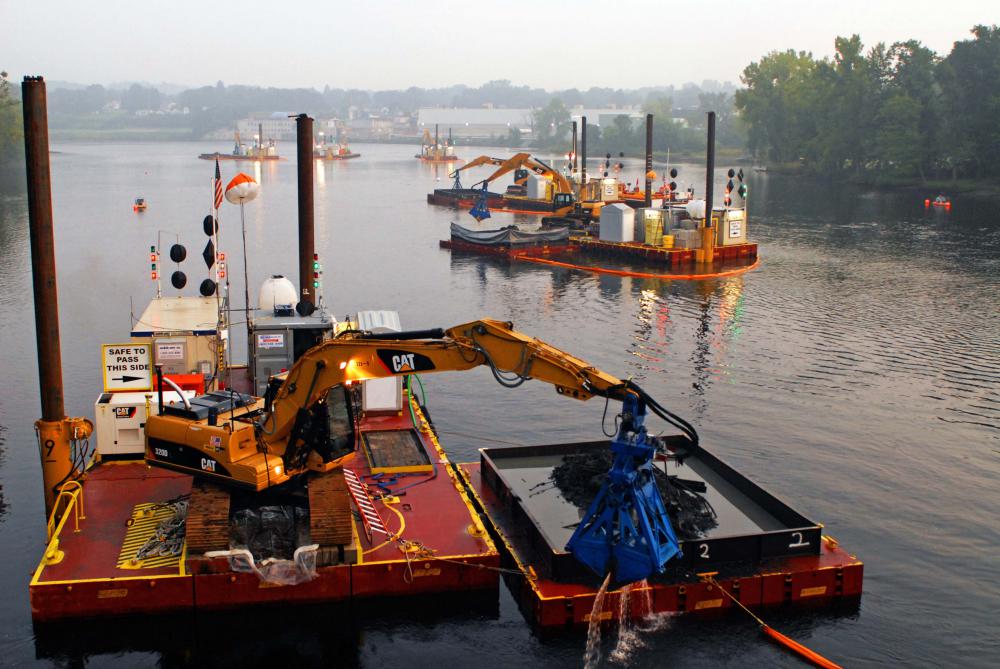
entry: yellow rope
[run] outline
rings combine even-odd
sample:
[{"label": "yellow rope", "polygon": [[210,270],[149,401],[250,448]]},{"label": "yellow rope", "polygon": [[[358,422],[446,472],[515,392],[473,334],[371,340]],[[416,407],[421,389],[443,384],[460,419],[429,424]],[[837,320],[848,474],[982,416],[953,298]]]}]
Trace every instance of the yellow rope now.
[{"label": "yellow rope", "polygon": [[699,574],[700,577],[707,582],[715,586],[732,601],[740,607],[758,623],[762,626],[766,626],[763,620],[757,616],[725,589],[713,578],[713,573]]},{"label": "yellow rope", "polygon": [[397,532],[382,543],[366,551],[363,551],[362,555],[368,555],[394,542],[400,538],[405,528],[405,519],[402,513],[391,506],[383,500],[383,506],[397,516],[400,522],[400,526]]}]

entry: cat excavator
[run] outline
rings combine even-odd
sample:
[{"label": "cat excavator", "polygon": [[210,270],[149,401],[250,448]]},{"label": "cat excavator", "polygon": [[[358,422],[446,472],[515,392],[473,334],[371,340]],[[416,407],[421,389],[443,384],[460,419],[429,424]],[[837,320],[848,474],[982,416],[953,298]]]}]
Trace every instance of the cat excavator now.
[{"label": "cat excavator", "polygon": [[565,222],[573,220],[585,223],[599,218],[601,208],[607,203],[601,196],[599,191],[588,185],[582,189],[577,187],[564,175],[549,165],[525,152],[521,152],[505,159],[483,155],[471,160],[465,165],[453,171],[449,176],[454,179],[453,190],[462,190],[461,173],[470,168],[485,165],[494,165],[499,168],[489,176],[473,185],[472,188],[486,190],[491,183],[513,171],[514,175],[514,183],[508,187],[504,197],[526,197],[527,193],[526,185],[529,175],[533,173],[549,180],[552,186],[548,196],[553,207],[551,218]]},{"label": "cat excavator", "polygon": [[[523,188],[530,173],[542,176],[552,181],[555,193],[573,193],[573,188],[568,179],[563,175],[542,161],[531,157],[527,152],[520,152],[508,158],[497,158],[484,155],[478,157],[452,172],[449,177],[456,179],[460,179],[460,173],[468,169],[484,165],[493,165],[499,168],[492,174],[475,185],[488,184],[514,170],[514,187],[522,187],[520,194],[524,195]],[[455,188],[461,188],[460,184]]]},{"label": "cat excavator", "polygon": [[285,374],[272,379],[264,398],[219,391],[176,405],[168,405],[146,422],[146,459],[150,464],[179,470],[231,486],[262,492],[311,473],[330,476],[352,452],[334,451],[319,434],[315,412],[329,400],[331,391],[371,379],[488,367],[498,383],[513,388],[532,378],[552,384],[559,395],[582,401],[598,396],[624,403],[618,430],[611,447],[615,457],[609,475],[566,548],[600,576],[614,570],[616,582],[633,582],[658,572],[681,550],[653,477],[652,462],[660,445],[642,426],[648,409],[684,432],[695,449],[698,435],[686,421],[666,410],[633,382],[620,380],[559,349],[514,330],[511,323],[484,319],[445,329],[378,334],[349,330],[308,350]]}]

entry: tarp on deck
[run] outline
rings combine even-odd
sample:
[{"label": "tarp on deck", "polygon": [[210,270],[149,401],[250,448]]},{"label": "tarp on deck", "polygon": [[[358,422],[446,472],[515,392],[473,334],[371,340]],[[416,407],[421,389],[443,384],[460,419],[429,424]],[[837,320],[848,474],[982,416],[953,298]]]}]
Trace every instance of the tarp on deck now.
[{"label": "tarp on deck", "polygon": [[512,225],[500,229],[477,231],[465,228],[455,223],[451,223],[451,240],[459,240],[474,244],[489,246],[496,246],[505,245],[509,246],[568,243],[569,237],[569,228],[558,228],[533,232],[523,231]]}]

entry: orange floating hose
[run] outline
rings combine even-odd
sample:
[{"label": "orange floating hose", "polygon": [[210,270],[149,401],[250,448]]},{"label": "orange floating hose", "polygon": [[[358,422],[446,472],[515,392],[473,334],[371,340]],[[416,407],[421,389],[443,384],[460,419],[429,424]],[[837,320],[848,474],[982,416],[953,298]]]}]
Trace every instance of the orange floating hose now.
[{"label": "orange floating hose", "polygon": [[579,265],[531,256],[517,256],[516,259],[535,263],[591,272],[638,278],[688,280],[700,280],[724,277],[740,274],[750,271],[759,266],[760,260],[755,260],[753,264],[747,267],[713,273],[695,274],[661,274],[627,271],[595,266]]},{"label": "orange floating hose", "polygon": [[775,630],[765,624],[761,624],[761,629],[763,633],[787,648],[820,667],[824,669],[842,669],[842,667]]},{"label": "orange floating hose", "polygon": [[713,577],[716,572],[699,574],[703,580],[715,586],[735,604],[754,619],[760,626],[762,632],[770,638],[798,655],[804,659],[824,669],[843,669],[841,666],[802,645],[767,625],[763,620],[756,615],[717,582]]}]

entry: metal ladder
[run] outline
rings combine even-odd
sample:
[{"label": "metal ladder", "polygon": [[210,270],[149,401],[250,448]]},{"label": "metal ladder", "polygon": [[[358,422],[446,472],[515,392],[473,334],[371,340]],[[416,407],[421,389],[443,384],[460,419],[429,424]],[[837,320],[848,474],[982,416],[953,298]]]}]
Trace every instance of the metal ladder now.
[{"label": "metal ladder", "polygon": [[386,528],[385,524],[375,505],[367,485],[363,483],[354,471],[345,467],[343,470],[345,479],[351,496],[360,513],[364,530],[368,541],[372,542],[373,532],[379,532],[388,537],[390,533]]}]

